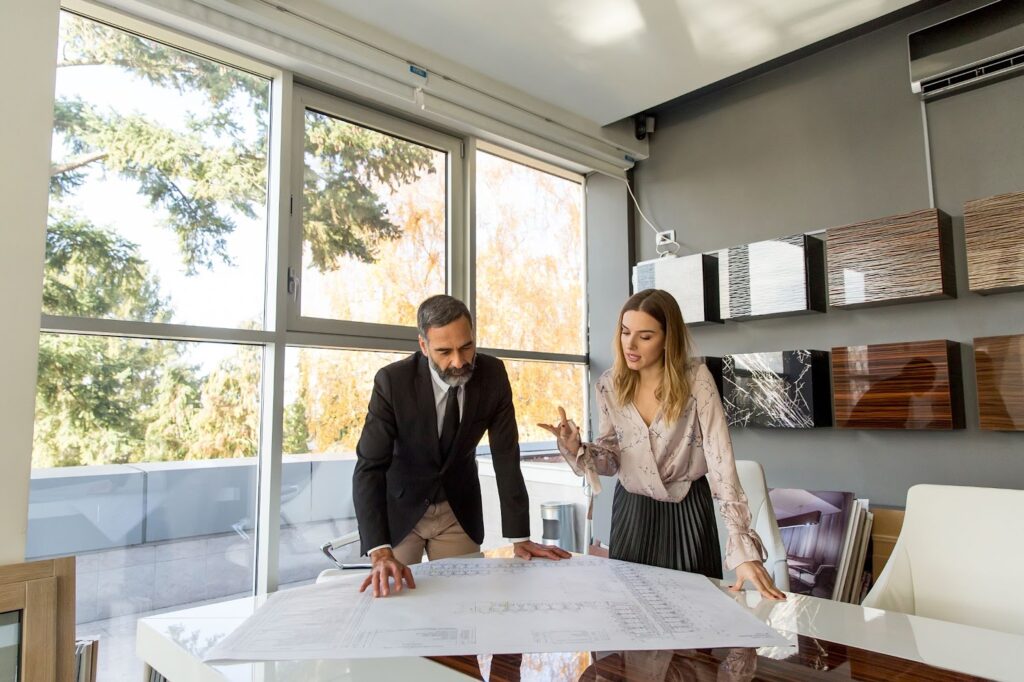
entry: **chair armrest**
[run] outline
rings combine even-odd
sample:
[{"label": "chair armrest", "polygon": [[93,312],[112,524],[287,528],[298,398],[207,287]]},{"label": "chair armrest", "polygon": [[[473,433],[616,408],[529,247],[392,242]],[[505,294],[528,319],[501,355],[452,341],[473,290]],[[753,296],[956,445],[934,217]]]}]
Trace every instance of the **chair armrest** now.
[{"label": "chair armrest", "polygon": [[904,546],[900,542],[901,538],[897,543],[885,567],[860,606],[896,611],[908,614],[915,614],[916,610],[912,574],[910,568],[910,562]]},{"label": "chair armrest", "polygon": [[356,530],[322,544],[320,548],[324,555],[328,558],[341,570],[370,568],[370,564],[366,563],[350,564],[344,564],[339,562],[332,552],[332,550],[336,550],[359,541],[360,537],[358,530]]}]

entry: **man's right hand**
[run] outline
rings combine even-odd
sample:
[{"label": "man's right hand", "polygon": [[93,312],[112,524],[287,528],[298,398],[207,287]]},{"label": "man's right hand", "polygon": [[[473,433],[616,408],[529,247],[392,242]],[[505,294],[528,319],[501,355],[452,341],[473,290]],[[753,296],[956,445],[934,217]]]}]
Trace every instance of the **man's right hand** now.
[{"label": "man's right hand", "polygon": [[370,575],[363,582],[359,591],[362,592],[372,584],[374,597],[387,597],[392,589],[390,581],[394,580],[394,592],[401,592],[403,578],[409,588],[415,588],[415,582],[411,570],[396,559],[390,548],[380,548],[371,553],[372,566]]}]

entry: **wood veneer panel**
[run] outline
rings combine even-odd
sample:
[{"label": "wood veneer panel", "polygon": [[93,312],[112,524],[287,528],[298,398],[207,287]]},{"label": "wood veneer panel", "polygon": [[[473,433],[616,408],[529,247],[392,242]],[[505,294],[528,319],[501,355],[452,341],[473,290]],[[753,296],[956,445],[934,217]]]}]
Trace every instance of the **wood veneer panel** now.
[{"label": "wood veneer panel", "polygon": [[927,209],[900,215],[886,217],[827,230],[827,259],[830,304],[834,307],[852,308],[956,297],[954,264],[952,252],[951,222],[948,215],[936,209]]},{"label": "wood veneer panel", "polygon": [[708,254],[695,254],[677,258],[664,258],[638,263],[634,269],[634,292],[654,287],[671,293],[679,304],[685,323],[689,326],[700,326],[722,322],[719,305],[718,257]]},{"label": "wood veneer panel", "polygon": [[800,234],[718,250],[719,294],[722,319],[739,320],[825,311],[824,260],[824,244],[819,238]]},{"label": "wood veneer panel", "polygon": [[1024,431],[1024,334],[992,337],[974,338],[974,350],[979,409],[979,425],[982,430]]},{"label": "wood veneer panel", "polygon": [[838,428],[946,430],[964,427],[959,344],[945,340],[926,341],[832,348],[832,381],[834,396],[835,423]]},{"label": "wood veneer panel", "polygon": [[57,649],[56,664],[56,678],[58,682],[73,682],[75,669],[76,599],[76,558],[72,556],[53,559],[54,575],[57,581],[57,599],[56,616],[57,620],[56,645]]},{"label": "wood veneer panel", "polygon": [[788,350],[782,351],[741,354],[727,356],[722,360],[723,402],[729,426],[750,426],[774,428],[808,428],[832,425],[832,419],[828,353],[820,350]]},{"label": "wood veneer panel", "polygon": [[964,225],[969,285],[970,290],[981,294],[996,293],[1024,289],[1024,191],[968,201],[964,205]]},{"label": "wood veneer panel", "polygon": [[23,633],[22,659],[24,663],[24,682],[54,682],[56,678],[56,667],[57,649],[56,645],[57,621],[56,613],[57,605],[57,578],[47,578],[25,582],[26,605],[23,615]]},{"label": "wood veneer panel", "polygon": [[54,571],[55,569],[53,560],[43,560],[34,562],[6,565],[0,566],[0,584],[18,583],[52,577],[55,575]]}]

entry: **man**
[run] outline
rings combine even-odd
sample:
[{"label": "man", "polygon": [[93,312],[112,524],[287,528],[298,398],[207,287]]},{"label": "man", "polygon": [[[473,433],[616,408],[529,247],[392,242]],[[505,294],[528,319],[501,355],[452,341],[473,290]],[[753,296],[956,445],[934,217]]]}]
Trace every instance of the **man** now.
[{"label": "man", "polygon": [[487,430],[497,480],[504,536],[512,540],[516,557],[569,558],[569,554],[560,548],[539,546],[529,540],[529,499],[519,465],[518,434],[510,384],[502,361],[476,352],[472,317],[462,301],[440,294],[424,300],[417,312],[420,351],[377,372],[365,422],[357,447],[357,461],[353,477],[353,493],[363,553],[371,556],[372,568],[360,591],[372,584],[374,596],[388,596],[392,578],[395,591],[401,591],[403,579],[409,587],[416,587],[408,566],[420,562],[425,549],[431,560],[478,552],[484,535],[481,493],[475,458],[475,448]]}]

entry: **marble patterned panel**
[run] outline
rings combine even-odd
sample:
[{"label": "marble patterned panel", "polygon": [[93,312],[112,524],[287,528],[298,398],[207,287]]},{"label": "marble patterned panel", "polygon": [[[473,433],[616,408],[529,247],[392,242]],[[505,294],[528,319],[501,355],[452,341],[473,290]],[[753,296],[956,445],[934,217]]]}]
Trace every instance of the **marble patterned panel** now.
[{"label": "marble patterned panel", "polygon": [[835,419],[837,428],[946,430],[964,427],[964,416],[959,343],[945,340],[922,341],[832,348],[832,357]]},{"label": "marble patterned panel", "polygon": [[982,294],[997,293],[1024,289],[1024,191],[964,202],[964,227],[970,290]]},{"label": "marble patterned panel", "polygon": [[719,288],[721,318],[735,320],[825,311],[824,268],[824,251],[822,241],[809,235],[795,235],[718,250]]},{"label": "marble patterned panel", "polygon": [[979,413],[979,427],[984,430],[1013,431],[1024,431],[1024,334],[974,338],[974,347]]},{"label": "marble patterned panel", "polygon": [[827,230],[827,262],[830,305],[834,307],[859,307],[955,297],[956,292],[950,217],[938,209],[927,209],[901,215],[886,217]]},{"label": "marble patterned panel", "polygon": [[638,263],[633,270],[633,292],[651,288],[661,289],[673,295],[680,307],[684,320],[689,327],[722,322],[719,308],[718,258],[708,254],[695,254],[674,259],[669,257]]},{"label": "marble patterned panel", "polygon": [[828,352],[815,350],[789,350],[773,352],[762,352],[725,356],[722,363],[723,387],[723,401],[729,426],[753,426],[775,428],[808,428],[831,425],[831,411],[828,360]]}]

